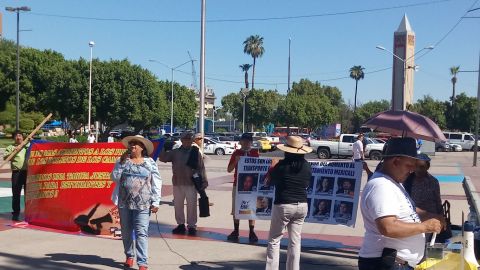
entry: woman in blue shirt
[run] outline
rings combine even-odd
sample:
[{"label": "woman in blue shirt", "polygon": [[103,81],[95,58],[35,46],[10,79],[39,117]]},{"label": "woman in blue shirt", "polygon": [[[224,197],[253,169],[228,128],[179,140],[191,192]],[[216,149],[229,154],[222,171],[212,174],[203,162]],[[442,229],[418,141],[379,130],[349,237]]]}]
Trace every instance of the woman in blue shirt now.
[{"label": "woman in blue shirt", "polygon": [[[148,140],[139,135],[126,137],[121,141],[128,149],[116,163],[111,175],[112,179],[116,184],[112,198],[113,201],[119,208],[122,237],[126,259],[125,266],[132,267],[136,253],[139,270],[144,270],[148,269],[148,229],[150,216],[150,212],[156,213],[159,207],[161,192],[161,180],[158,168],[156,162],[148,156],[152,153],[154,148],[152,143]],[[132,231],[135,235],[136,242],[135,244],[136,252],[133,245]]]}]

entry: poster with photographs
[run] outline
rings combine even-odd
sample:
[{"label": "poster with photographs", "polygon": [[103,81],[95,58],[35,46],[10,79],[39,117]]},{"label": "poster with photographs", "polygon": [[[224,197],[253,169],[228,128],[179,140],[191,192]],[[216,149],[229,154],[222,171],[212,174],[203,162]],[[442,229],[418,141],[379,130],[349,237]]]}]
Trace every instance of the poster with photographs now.
[{"label": "poster with photographs", "polygon": [[274,193],[274,188],[269,184],[269,180],[266,176],[271,164],[271,159],[267,158],[261,158],[241,157],[238,164],[237,185],[235,207],[235,218],[240,219],[262,219],[269,220],[271,216],[271,211],[273,203]]},{"label": "poster with photographs", "polygon": [[[307,194],[308,212],[305,222],[331,224],[340,224],[353,227],[355,225],[358,205],[362,172],[362,164],[359,162],[311,161],[312,171],[312,175],[307,188]],[[239,162],[238,167],[237,185],[235,207],[235,218],[242,219],[262,219],[266,220],[270,219],[275,193],[274,187],[270,184],[270,180],[267,173],[270,167],[271,159],[267,158],[260,158],[242,157]]]}]

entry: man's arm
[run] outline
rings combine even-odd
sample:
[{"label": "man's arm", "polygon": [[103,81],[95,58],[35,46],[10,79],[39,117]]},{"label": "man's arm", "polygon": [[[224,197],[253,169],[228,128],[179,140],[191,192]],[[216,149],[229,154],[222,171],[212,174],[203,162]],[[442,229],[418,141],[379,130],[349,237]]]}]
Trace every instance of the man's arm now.
[{"label": "man's arm", "polygon": [[165,148],[163,148],[159,156],[159,160],[166,163],[167,162],[172,162],[173,158],[173,150],[167,152],[166,153]]},{"label": "man's arm", "polygon": [[381,234],[388,237],[393,238],[401,238],[408,237],[419,234],[433,232],[440,233],[442,227],[440,221],[437,219],[433,218],[426,220],[421,223],[407,223],[399,220],[394,216],[384,216],[386,217],[381,217],[375,220],[378,229]]},{"label": "man's arm", "polygon": [[238,163],[240,156],[236,155],[237,151],[236,149],[235,151],[232,155],[229,161],[227,168],[227,172],[230,173],[233,171]]}]

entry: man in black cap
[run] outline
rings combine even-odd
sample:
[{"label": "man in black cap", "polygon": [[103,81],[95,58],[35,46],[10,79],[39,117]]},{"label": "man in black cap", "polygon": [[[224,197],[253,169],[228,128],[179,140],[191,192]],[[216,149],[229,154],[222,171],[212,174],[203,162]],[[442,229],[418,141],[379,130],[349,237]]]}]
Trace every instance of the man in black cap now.
[{"label": "man in black cap", "polygon": [[361,198],[360,205],[366,231],[363,244],[359,253],[359,270],[382,269],[413,269],[420,261],[424,254],[425,237],[424,233],[434,232],[439,233],[442,227],[440,219],[419,216],[415,211],[415,205],[402,185],[408,176],[415,168],[415,162],[417,158],[416,141],[412,138],[391,138],[384,153],[382,167],[374,173],[370,181],[366,184]]}]

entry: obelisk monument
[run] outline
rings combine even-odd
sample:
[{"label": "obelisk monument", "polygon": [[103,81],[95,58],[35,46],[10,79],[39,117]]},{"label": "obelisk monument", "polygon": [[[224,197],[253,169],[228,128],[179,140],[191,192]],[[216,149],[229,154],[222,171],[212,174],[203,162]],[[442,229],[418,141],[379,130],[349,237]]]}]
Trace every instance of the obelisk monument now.
[{"label": "obelisk monument", "polygon": [[398,28],[394,33],[394,38],[393,53],[397,56],[393,58],[392,95],[392,110],[405,110],[409,104],[413,104],[414,76],[415,34],[411,27],[408,19],[405,14]]}]

